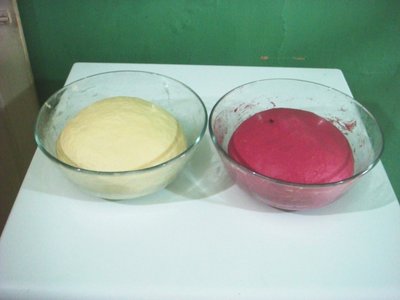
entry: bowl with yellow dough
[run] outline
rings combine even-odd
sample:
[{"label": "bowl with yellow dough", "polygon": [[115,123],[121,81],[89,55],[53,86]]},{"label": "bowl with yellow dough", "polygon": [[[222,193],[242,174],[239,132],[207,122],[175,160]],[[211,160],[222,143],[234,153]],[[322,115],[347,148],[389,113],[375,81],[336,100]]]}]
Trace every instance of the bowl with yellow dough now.
[{"label": "bowl with yellow dough", "polygon": [[39,149],[62,170],[68,179],[88,193],[102,198],[115,200],[135,198],[153,193],[162,189],[172,182],[194,153],[205,133],[207,125],[207,111],[201,99],[191,88],[176,80],[166,76],[154,73],[141,71],[115,71],[90,76],[76,81],[64,87],[51,96],[40,109],[35,128],[35,139]]}]

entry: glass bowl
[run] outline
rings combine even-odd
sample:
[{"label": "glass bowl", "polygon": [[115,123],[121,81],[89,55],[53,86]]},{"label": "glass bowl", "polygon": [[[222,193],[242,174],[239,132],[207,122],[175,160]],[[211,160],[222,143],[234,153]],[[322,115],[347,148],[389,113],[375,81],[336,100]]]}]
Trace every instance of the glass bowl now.
[{"label": "glass bowl", "polygon": [[[209,129],[212,140],[228,172],[235,182],[242,188],[258,199],[276,208],[287,210],[299,210],[312,209],[324,206],[336,200],[342,195],[363,175],[372,169],[378,162],[383,150],[383,138],[381,130],[372,114],[358,102],[351,97],[333,88],[316,83],[292,79],[266,79],[245,84],[234,89],[227,93],[216,103],[211,112],[209,120]],[[354,159],[354,172],[352,176],[336,182],[321,184],[300,184],[288,182],[259,174],[238,163],[228,155],[228,145],[232,135],[242,122],[258,112],[273,108],[291,108],[305,110],[316,114],[328,120],[342,132],[350,144]]]},{"label": "glass bowl", "polygon": [[[162,189],[171,183],[194,153],[205,133],[207,125],[207,114],[205,106],[199,96],[186,85],[169,77],[154,73],[139,71],[117,71],[93,75],[74,82],[62,88],[50,97],[41,108],[37,119],[35,131],[35,140],[40,150],[63,171],[69,180],[85,191],[95,196],[107,199],[128,199],[150,194]],[[187,143],[187,149],[182,153],[166,162],[146,169],[118,172],[101,172],[77,168],[59,160],[56,155],[56,141],[68,121],[76,115],[79,111],[93,103],[103,99],[116,96],[127,96],[145,99],[163,108],[175,117],[182,127]]]}]

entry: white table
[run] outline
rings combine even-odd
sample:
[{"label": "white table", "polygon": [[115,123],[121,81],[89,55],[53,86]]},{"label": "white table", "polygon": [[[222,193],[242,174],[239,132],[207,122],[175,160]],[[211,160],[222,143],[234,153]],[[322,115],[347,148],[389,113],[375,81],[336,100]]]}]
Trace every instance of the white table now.
[{"label": "white table", "polygon": [[[230,182],[213,148],[207,134],[193,160],[178,179],[165,190],[142,199],[113,202],[88,196],[70,184],[53,164],[37,150],[35,154],[0,240],[0,299],[286,299],[400,299],[400,211],[398,202],[381,163],[343,198],[330,206],[309,212],[283,212],[255,202]],[[124,69],[152,71],[173,77],[189,85],[201,96],[209,111],[220,96],[236,86],[253,80],[276,77],[305,79],[325,84],[350,93],[342,72],[334,69],[320,69],[124,64],[78,63],[73,66],[67,82],[100,72]]]}]

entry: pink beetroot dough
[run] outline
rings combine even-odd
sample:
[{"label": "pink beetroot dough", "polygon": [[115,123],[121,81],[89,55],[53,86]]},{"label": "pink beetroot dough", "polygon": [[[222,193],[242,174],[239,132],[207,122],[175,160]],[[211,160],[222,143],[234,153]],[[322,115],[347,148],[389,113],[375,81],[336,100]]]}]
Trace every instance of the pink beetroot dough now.
[{"label": "pink beetroot dough", "polygon": [[[337,182],[352,176],[354,171],[354,160],[351,148],[345,136],[333,124],[313,113],[297,109],[281,108],[274,108],[257,113],[242,123],[236,130],[229,141],[228,150],[230,157],[247,168],[260,174],[287,182],[299,184],[320,184]],[[312,187],[306,188],[298,186],[288,187],[287,185],[264,180],[256,176],[250,177],[238,169],[232,169],[239,184],[263,197],[265,201],[274,206],[285,209],[301,209],[305,207],[317,207],[327,204],[339,196],[350,183],[325,187]]]},{"label": "pink beetroot dough", "polygon": [[352,151],[347,140],[341,132],[329,122],[313,113],[296,109],[276,108],[259,112],[242,123],[233,134],[229,144],[228,151],[231,157],[244,166],[260,174],[293,183],[316,184],[336,182],[349,177],[353,174],[354,164]]}]

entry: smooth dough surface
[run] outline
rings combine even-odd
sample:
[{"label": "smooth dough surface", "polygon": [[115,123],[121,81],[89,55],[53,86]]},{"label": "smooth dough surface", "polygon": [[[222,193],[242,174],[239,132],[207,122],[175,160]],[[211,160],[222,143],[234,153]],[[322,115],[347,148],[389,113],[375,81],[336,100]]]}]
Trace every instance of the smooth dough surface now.
[{"label": "smooth dough surface", "polygon": [[60,135],[56,147],[57,155],[60,160],[79,168],[98,171],[125,171],[142,169],[160,164],[183,152],[187,148],[185,136],[179,124],[173,116],[162,108],[142,99],[130,97],[114,97],[99,101],[85,108],[69,121]]},{"label": "smooth dough surface", "polygon": [[275,108],[260,112],[246,120],[236,129],[228,145],[228,151],[231,157],[248,168],[264,175],[294,183],[319,184],[340,181],[353,175],[354,167],[354,160],[351,148],[347,140],[340,130],[323,118],[313,113],[304,110],[284,108]]}]

